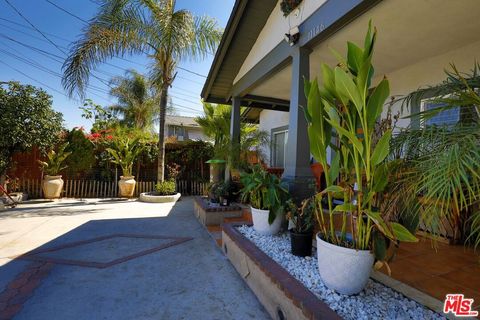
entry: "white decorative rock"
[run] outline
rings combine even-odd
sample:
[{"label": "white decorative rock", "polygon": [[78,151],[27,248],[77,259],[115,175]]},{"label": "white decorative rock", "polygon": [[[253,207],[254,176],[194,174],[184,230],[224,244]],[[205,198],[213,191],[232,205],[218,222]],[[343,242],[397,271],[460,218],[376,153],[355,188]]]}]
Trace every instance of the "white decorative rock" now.
[{"label": "white decorative rock", "polygon": [[265,235],[272,235],[277,234],[280,230],[283,218],[283,214],[278,214],[272,224],[269,224],[268,218],[269,216],[269,210],[264,210],[258,209],[251,207],[252,218],[253,222],[253,227],[258,234]]}]

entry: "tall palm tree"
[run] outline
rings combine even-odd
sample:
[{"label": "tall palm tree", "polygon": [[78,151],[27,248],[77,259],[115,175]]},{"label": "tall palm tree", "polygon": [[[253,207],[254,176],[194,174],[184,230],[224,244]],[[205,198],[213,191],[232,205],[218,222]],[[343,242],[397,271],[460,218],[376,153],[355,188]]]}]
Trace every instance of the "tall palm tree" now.
[{"label": "tall palm tree", "polygon": [[148,79],[143,75],[134,70],[128,70],[125,76],[114,77],[110,82],[111,86],[110,95],[118,99],[118,103],[109,107],[113,114],[122,116],[121,123],[129,127],[145,131],[149,131],[153,128],[154,122],[158,120],[158,115],[159,95],[155,87],[151,85]]},{"label": "tall palm tree", "polygon": [[164,140],[164,132],[168,90],[175,78],[177,64],[186,59],[200,59],[205,58],[208,52],[215,50],[221,38],[222,31],[218,26],[216,20],[205,16],[195,16],[187,10],[175,10],[176,0],[100,0],[100,9],[96,16],[85,30],[81,39],[73,44],[71,52],[64,65],[63,85],[70,95],[77,93],[83,98],[92,70],[108,59],[117,56],[146,53],[152,61],[152,65],[150,77],[153,84],[158,87],[160,93],[159,126],[159,149],[157,181],[164,181],[164,159],[165,155]]}]

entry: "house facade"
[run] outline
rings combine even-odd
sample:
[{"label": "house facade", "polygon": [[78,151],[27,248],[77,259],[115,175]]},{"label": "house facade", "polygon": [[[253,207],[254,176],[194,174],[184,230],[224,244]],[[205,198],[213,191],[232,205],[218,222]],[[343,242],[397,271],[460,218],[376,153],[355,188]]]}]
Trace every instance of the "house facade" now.
[{"label": "house facade", "polygon": [[[477,18],[478,0],[449,1],[437,0],[303,0],[295,10],[285,17],[277,0],[237,0],[202,93],[204,100],[208,102],[232,104],[232,138],[237,139],[240,120],[258,122],[261,129],[271,133],[272,146],[265,152],[269,157],[265,160],[270,167],[284,167],[283,179],[290,182],[292,192],[304,191],[307,183],[312,177],[306,121],[301,106],[306,104],[302,79],[321,79],[320,64],[325,63],[333,67],[337,61],[331,49],[345,55],[347,41],[362,44],[369,21],[379,30],[373,62],[375,69],[374,86],[385,76],[389,79],[393,99],[406,95],[422,87],[438,84],[446,78],[445,71],[452,62],[460,71],[469,72],[480,58],[480,22]],[[424,108],[435,107],[425,101],[408,107],[397,101],[390,106],[393,114],[401,114],[397,126],[404,127],[410,124],[410,119],[405,117]],[[455,121],[458,114],[451,112],[432,119],[438,123]],[[241,115],[240,106],[248,107]],[[389,106],[385,106],[385,115]]]},{"label": "house facade", "polygon": [[178,116],[167,115],[165,121],[165,137],[172,137],[179,141],[193,140],[200,141],[209,141],[208,137],[204,134],[203,130],[197,122],[196,122],[194,117]]}]

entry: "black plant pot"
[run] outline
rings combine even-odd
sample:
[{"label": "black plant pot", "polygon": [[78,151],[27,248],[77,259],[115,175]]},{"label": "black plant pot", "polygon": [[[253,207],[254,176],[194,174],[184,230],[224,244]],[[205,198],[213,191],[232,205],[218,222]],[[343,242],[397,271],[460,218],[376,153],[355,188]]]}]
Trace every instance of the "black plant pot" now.
[{"label": "black plant pot", "polygon": [[291,229],[290,233],[291,245],[291,251],[293,255],[303,257],[307,256],[311,256],[312,252],[313,231],[312,233],[312,231],[304,233],[299,233],[293,232]]}]

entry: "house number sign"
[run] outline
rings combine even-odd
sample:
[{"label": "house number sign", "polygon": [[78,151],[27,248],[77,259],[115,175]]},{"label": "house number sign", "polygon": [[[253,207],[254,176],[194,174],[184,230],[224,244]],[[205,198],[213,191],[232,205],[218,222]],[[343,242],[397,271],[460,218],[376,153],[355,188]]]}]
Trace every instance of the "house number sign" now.
[{"label": "house number sign", "polygon": [[308,31],[307,36],[307,41],[309,41],[315,37],[317,35],[324,30],[325,30],[325,26],[324,24],[321,24],[317,25]]}]

